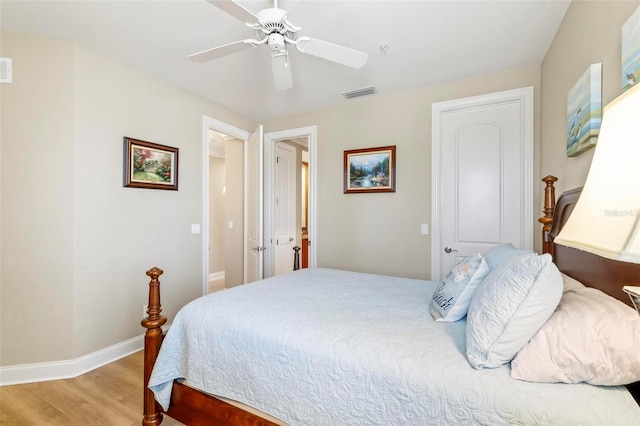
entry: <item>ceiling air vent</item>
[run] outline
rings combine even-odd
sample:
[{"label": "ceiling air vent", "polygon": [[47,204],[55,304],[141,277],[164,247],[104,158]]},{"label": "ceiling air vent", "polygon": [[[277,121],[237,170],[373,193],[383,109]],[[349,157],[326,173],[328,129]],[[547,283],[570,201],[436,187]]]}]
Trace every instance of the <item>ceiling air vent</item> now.
[{"label": "ceiling air vent", "polygon": [[371,95],[377,93],[377,89],[373,86],[369,86],[371,87],[368,87],[342,93],[342,96],[346,98],[347,99],[351,99],[363,96]]}]

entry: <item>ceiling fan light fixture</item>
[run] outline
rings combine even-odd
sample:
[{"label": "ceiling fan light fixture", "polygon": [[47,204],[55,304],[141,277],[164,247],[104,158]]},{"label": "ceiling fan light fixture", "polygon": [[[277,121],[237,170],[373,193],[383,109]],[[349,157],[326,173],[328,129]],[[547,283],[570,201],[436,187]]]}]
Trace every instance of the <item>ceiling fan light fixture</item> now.
[{"label": "ceiling fan light fixture", "polygon": [[364,96],[371,95],[378,93],[378,92],[375,86],[371,86],[363,88],[345,92],[341,93],[343,94],[341,95],[347,99],[351,99]]},{"label": "ceiling fan light fixture", "polygon": [[279,51],[285,48],[285,39],[283,35],[278,33],[273,33],[268,36],[268,44],[271,49],[275,51]]}]

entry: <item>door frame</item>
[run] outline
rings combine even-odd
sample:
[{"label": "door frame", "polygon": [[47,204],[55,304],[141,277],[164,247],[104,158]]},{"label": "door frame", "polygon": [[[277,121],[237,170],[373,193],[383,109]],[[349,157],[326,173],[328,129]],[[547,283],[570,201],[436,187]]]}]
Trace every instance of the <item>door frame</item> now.
[{"label": "door frame", "polygon": [[441,259],[441,238],[439,213],[440,209],[440,185],[442,132],[441,117],[447,113],[490,105],[517,102],[520,106],[520,116],[522,133],[521,144],[521,178],[523,183],[524,215],[522,229],[522,238],[525,248],[533,249],[533,168],[534,158],[533,135],[533,86],[453,100],[435,103],[432,104],[432,123],[431,156],[432,178],[431,191],[431,221],[432,225],[431,248],[431,280],[440,280],[439,272],[435,274],[437,265],[438,272]]},{"label": "door frame", "polygon": [[317,125],[280,131],[264,133],[265,149],[264,153],[265,163],[265,195],[264,200],[265,214],[264,218],[265,244],[266,248],[264,262],[264,279],[273,276],[275,269],[275,254],[273,236],[275,213],[275,188],[274,175],[275,141],[306,137],[308,143],[309,163],[309,181],[308,234],[310,243],[308,257],[310,269],[316,267],[317,261],[317,252],[316,247],[318,247],[317,224]]},{"label": "door frame", "polygon": [[[209,129],[212,129],[244,141],[244,163],[246,166],[247,158],[247,150],[248,140],[251,133],[213,118],[205,115],[202,120],[203,126],[203,211],[201,232],[202,238],[202,259],[203,263],[202,280],[202,295],[208,294],[209,268],[209,213],[209,175],[210,171],[209,166],[209,157],[210,153],[209,146]],[[247,171],[245,166],[244,175],[246,185]],[[243,246],[243,257],[246,250]],[[244,221],[246,222],[246,208]],[[245,189],[245,199],[246,197],[246,187]]]}]

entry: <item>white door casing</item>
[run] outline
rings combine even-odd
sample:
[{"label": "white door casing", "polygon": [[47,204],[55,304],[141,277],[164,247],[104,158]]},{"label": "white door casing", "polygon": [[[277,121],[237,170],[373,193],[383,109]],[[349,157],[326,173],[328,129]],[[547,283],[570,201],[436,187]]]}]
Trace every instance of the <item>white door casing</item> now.
[{"label": "white door casing", "polygon": [[298,177],[296,171],[296,148],[284,142],[276,142],[275,150],[275,225],[274,229],[275,245],[275,275],[279,275],[293,271],[294,255],[293,247],[300,243],[296,242],[297,228],[296,214],[297,208],[297,196],[296,185]]},{"label": "white door casing", "polygon": [[433,281],[442,279],[462,257],[478,253],[482,254],[498,244],[511,242],[518,248],[533,248],[533,87],[432,104],[432,110],[432,277]]},{"label": "white door casing", "polygon": [[256,131],[248,138],[246,146],[245,165],[245,268],[244,282],[247,283],[263,279],[263,263],[265,247],[264,243],[263,220],[263,180],[264,146],[263,126],[261,124]]}]

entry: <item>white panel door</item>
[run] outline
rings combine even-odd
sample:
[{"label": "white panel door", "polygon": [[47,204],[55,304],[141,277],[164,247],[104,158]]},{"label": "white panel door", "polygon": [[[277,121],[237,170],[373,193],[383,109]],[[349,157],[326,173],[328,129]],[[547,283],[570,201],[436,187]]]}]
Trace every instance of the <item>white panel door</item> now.
[{"label": "white panel door", "polygon": [[263,276],[264,243],[263,224],[263,158],[264,154],[263,141],[263,127],[261,124],[256,131],[248,138],[245,173],[246,178],[245,221],[245,283],[261,280]]},{"label": "white panel door", "polygon": [[277,142],[275,149],[275,225],[274,230],[276,257],[275,268],[275,276],[292,271],[294,262],[294,253],[293,248],[296,244],[296,223],[297,198],[296,185],[297,181],[296,164],[296,148],[283,142]]},{"label": "white panel door", "polygon": [[517,91],[512,91],[442,103],[433,105],[434,180],[432,262],[432,279],[438,280],[444,277],[462,257],[478,253],[483,254],[496,245],[509,242],[520,248],[532,248],[533,239],[532,184],[532,90],[528,88]]}]

